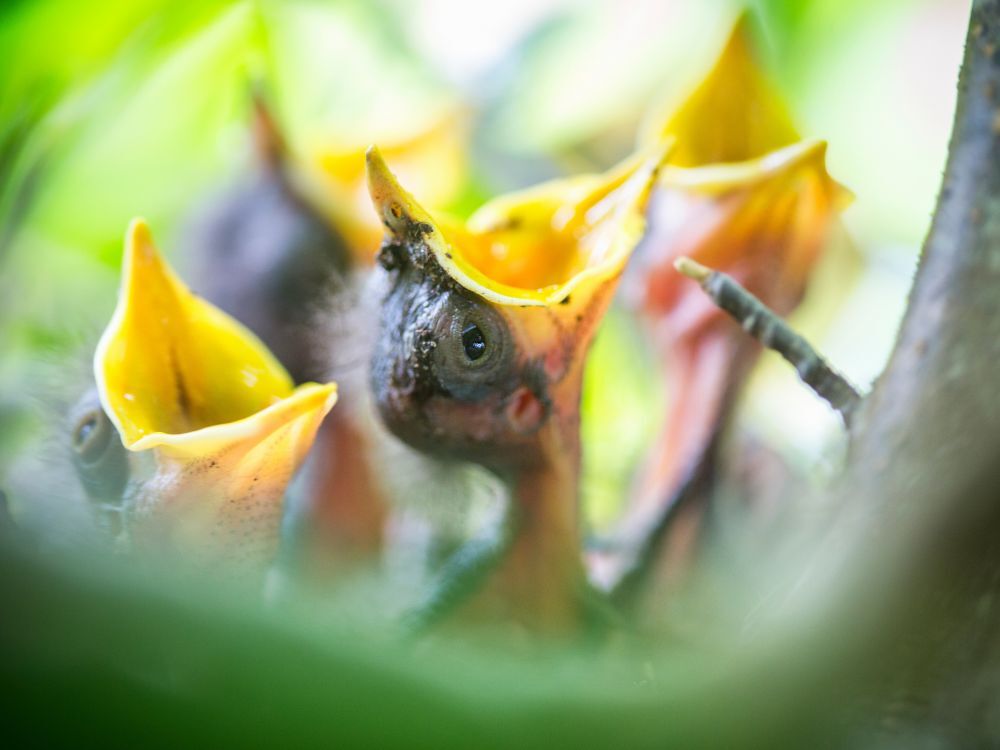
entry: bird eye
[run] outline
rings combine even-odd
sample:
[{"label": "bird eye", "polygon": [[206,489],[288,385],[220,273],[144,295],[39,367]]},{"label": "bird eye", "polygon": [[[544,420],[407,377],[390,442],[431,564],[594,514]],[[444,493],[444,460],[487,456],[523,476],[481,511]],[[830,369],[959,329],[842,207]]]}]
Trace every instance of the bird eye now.
[{"label": "bird eye", "polygon": [[123,493],[129,477],[129,464],[126,451],[114,426],[102,408],[95,394],[86,395],[76,406],[70,415],[70,443],[74,467],[83,487],[91,498],[107,501],[120,497]]},{"label": "bird eye", "polygon": [[452,294],[442,300],[434,332],[434,373],[439,384],[452,396],[461,400],[473,400],[480,398],[509,376],[515,363],[516,354],[508,325],[502,316],[487,303],[461,295]]},{"label": "bird eye", "polygon": [[479,360],[486,352],[487,346],[487,342],[483,333],[477,325],[473,324],[468,324],[462,331],[462,344],[466,357],[471,361]]}]

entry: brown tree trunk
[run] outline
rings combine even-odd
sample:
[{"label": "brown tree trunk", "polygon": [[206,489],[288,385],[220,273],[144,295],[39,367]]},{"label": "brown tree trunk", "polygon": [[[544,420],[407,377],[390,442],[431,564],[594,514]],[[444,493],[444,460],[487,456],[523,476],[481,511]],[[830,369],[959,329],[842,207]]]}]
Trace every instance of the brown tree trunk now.
[{"label": "brown tree trunk", "polygon": [[886,727],[960,746],[1000,742],[1000,346],[1000,0],[974,0],[948,163],[931,231],[925,243],[906,314],[890,362],[855,418],[835,543],[841,556],[860,553],[853,563],[873,579],[865,586],[868,602],[882,609],[879,641],[887,650],[887,703],[882,713]]},{"label": "brown tree trunk", "polygon": [[869,496],[884,500],[919,492],[940,497],[965,483],[968,474],[998,457],[1000,430],[1000,1],[978,0],[974,1],[949,159],[931,232],[926,241],[903,325],[891,360],[858,417],[853,437],[851,474]]}]

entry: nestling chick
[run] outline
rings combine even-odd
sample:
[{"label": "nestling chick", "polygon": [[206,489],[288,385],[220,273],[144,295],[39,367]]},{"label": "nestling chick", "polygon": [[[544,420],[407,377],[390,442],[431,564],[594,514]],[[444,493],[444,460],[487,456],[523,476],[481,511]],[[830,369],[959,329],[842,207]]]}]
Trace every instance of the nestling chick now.
[{"label": "nestling chick", "polygon": [[669,392],[669,404],[659,436],[637,477],[623,517],[613,533],[616,549],[630,551],[607,559],[593,555],[592,578],[604,587],[614,586],[636,561],[630,552],[640,552],[670,513],[677,498],[708,458],[714,437],[758,353],[754,344],[674,268],[674,261],[682,255],[728,273],[780,314],[787,314],[798,304],[839,210],[846,204],[847,193],[826,172],[824,141],[801,141],[780,99],[754,60],[745,15],[734,29],[712,70],[676,111],[666,119],[656,119],[648,139],[675,142],[650,201],[649,229],[624,274],[620,299],[636,313],[661,363]]},{"label": "nestling chick", "polygon": [[583,577],[578,535],[579,403],[583,366],[588,348],[616,285],[621,269],[643,230],[643,211],[665,149],[659,147],[605,174],[558,181],[491,201],[462,225],[432,218],[398,183],[375,148],[369,152],[368,168],[371,196],[388,231],[378,261],[389,277],[372,364],[372,384],[379,413],[390,430],[417,449],[442,458],[475,461],[505,479],[512,493],[511,548],[490,582],[487,611],[542,630],[563,630],[579,623]]},{"label": "nestling chick", "polygon": [[[119,514],[122,538],[134,553],[165,555],[207,570],[232,572],[257,581],[273,560],[277,549],[285,488],[310,448],[319,425],[336,400],[336,384],[306,384],[295,388],[288,373],[254,335],[226,314],[192,294],[158,255],[146,225],[138,220],[132,223],[126,238],[121,296],[113,317],[99,343],[93,362],[99,405],[92,398],[80,404],[71,436],[77,469],[88,494]],[[135,473],[133,457],[149,457],[145,471]]]}]

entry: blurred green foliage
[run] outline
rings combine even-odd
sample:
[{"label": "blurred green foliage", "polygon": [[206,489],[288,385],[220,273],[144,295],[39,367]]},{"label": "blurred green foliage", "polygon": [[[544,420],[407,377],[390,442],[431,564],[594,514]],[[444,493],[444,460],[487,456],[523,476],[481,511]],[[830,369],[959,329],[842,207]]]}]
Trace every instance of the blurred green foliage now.
[{"label": "blurred green foliage", "polygon": [[0,687],[5,739],[18,746],[73,747],[316,747],[501,748],[733,747],[738,746],[801,747],[858,734],[826,700],[844,685],[835,669],[818,682],[811,676],[811,658],[774,659],[793,639],[760,639],[750,648],[718,642],[703,632],[671,647],[598,649],[552,644],[491,652],[491,640],[467,641],[450,635],[415,648],[360,617],[348,625],[318,616],[315,602],[304,608],[280,602],[265,610],[220,587],[148,570],[125,571],[100,556],[57,567],[20,548],[0,545],[0,593],[9,609],[0,621]]}]

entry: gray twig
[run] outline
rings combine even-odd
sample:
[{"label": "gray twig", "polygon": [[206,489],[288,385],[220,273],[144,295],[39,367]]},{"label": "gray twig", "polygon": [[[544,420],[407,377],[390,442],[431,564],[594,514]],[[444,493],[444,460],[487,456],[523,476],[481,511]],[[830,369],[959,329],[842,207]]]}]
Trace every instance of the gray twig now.
[{"label": "gray twig", "polygon": [[730,276],[706,267],[683,256],[675,262],[675,267],[682,274],[696,281],[717,306],[736,320],[746,332],[765,346],[777,352],[794,366],[802,381],[839,413],[848,425],[862,398],[856,389],[824,360],[803,337],[790,328],[788,324]]}]

